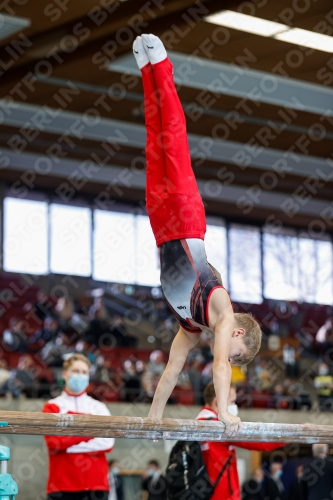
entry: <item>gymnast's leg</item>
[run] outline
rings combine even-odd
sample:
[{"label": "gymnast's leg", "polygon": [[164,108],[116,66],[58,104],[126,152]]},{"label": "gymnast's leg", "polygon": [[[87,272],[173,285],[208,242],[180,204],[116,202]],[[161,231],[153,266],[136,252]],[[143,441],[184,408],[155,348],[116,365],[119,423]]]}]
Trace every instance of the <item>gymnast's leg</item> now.
[{"label": "gymnast's leg", "polygon": [[146,52],[143,46],[142,39],[138,36],[133,45],[133,52],[142,74],[142,79],[144,96],[145,123],[147,132],[146,147],[146,205],[153,231],[157,240],[159,232],[161,234],[161,222],[158,216],[159,209],[162,202],[163,196],[167,191],[167,180],[165,164],[165,158],[162,137],[162,121],[161,117],[159,97],[154,78],[153,70]]},{"label": "gymnast's leg", "polygon": [[190,154],[188,145],[185,115],[174,84],[172,71],[173,67],[171,62],[168,58],[164,47],[160,39],[153,35],[143,35],[142,38],[152,65],[156,86],[160,93],[160,103],[163,134],[163,141],[168,179],[171,183],[169,188],[169,192],[174,191],[188,193],[188,190],[197,191],[197,186],[191,164]]},{"label": "gymnast's leg", "polygon": [[167,190],[170,206],[173,210],[175,225],[167,230],[169,239],[196,238],[203,239],[206,230],[205,215],[201,197],[198,189],[191,162],[187,136],[185,116],[173,81],[172,64],[168,58],[164,47],[160,39],[153,35],[142,35],[142,39],[153,69],[155,85],[159,92],[160,111],[162,124],[162,134],[167,182]]}]

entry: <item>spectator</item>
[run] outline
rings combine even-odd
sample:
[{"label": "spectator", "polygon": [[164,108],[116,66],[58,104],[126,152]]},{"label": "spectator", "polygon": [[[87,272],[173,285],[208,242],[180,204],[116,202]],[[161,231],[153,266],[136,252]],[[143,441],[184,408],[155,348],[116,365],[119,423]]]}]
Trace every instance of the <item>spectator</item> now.
[{"label": "spectator", "polygon": [[159,379],[163,373],[165,369],[164,355],[162,351],[158,350],[154,350],[150,355],[150,360],[147,366],[147,370],[154,375],[156,375]]},{"label": "spectator", "polygon": [[23,308],[25,312],[28,312],[28,316],[31,316],[37,323],[41,323],[47,317],[52,315],[52,311],[53,309],[52,304],[48,296],[44,290],[39,290],[36,295],[36,301],[34,304],[26,303]]},{"label": "spectator", "polygon": [[14,317],[12,317],[9,322],[9,327],[4,330],[3,336],[3,340],[4,348],[9,351],[14,352],[27,352],[28,348],[28,344],[24,321],[18,319]]},{"label": "spectator", "polygon": [[283,348],[283,360],[285,367],[286,372],[285,375],[292,378],[297,378],[299,375],[298,362],[297,364],[296,357],[295,348],[287,344],[285,344]]},{"label": "spectator", "polygon": [[142,378],[147,369],[147,363],[141,360],[137,360],[135,364],[135,367],[136,373],[138,377]]},{"label": "spectator", "polygon": [[273,404],[275,408],[280,409],[284,409],[293,408],[293,399],[289,397],[286,395],[284,387],[282,383],[276,383],[273,389]]},{"label": "spectator", "polygon": [[212,371],[213,367],[213,362],[209,362],[203,369],[201,375],[201,387],[205,388],[208,384],[212,383],[213,379],[213,375]]},{"label": "spectator", "polygon": [[62,320],[69,321],[72,317],[74,313],[74,303],[72,298],[68,297],[59,297],[57,303],[55,307],[56,312],[60,320]]},{"label": "spectator", "polygon": [[332,410],[332,397],[333,381],[333,377],[329,373],[329,366],[325,363],[320,363],[318,369],[318,376],[314,380],[314,384],[317,391],[317,395],[318,399],[319,407],[321,411],[328,411]]},{"label": "spectator", "polygon": [[148,394],[149,389],[150,391],[150,379],[149,375],[147,378],[147,363],[142,361],[143,360],[137,360],[135,364],[136,375],[140,381],[141,390],[141,394],[140,401],[148,403],[152,401],[152,396],[151,398]]},{"label": "spectator", "polygon": [[[200,338],[198,345],[198,349],[200,350],[200,354],[202,355],[204,360],[204,364],[206,365],[211,362],[212,362],[213,358],[212,349],[212,339],[208,332],[203,332]],[[194,348],[195,352],[196,348]]]},{"label": "spectator", "polygon": [[20,388],[20,391],[24,393],[27,397],[37,397],[36,393],[37,389],[37,385],[35,380],[36,368],[33,359],[30,355],[22,355],[19,359],[18,363],[17,368],[14,372],[15,379],[17,384]]},{"label": "spectator", "polygon": [[92,344],[99,347],[100,345],[107,346],[114,346],[115,343],[110,333],[110,326],[107,320],[104,319],[102,309],[95,309],[93,314],[93,318],[90,322],[88,327],[84,334],[84,339],[88,344]]},{"label": "spectator", "polygon": [[283,474],[282,468],[282,464],[278,462],[273,462],[270,466],[270,475],[267,479],[266,486],[266,496],[267,500],[286,500],[286,496],[284,486],[281,480],[282,472]]},{"label": "spectator", "polygon": [[302,383],[298,383],[297,381],[293,381],[289,379],[284,379],[283,384],[284,390],[286,395],[293,404],[293,408],[299,410],[304,409],[311,410],[312,406],[312,401],[310,395],[304,388]]},{"label": "spectator", "polygon": [[114,398],[118,399],[119,395],[123,386],[122,378],[118,374],[117,372],[113,372],[112,367],[112,361],[104,356],[98,355],[96,361],[96,365],[91,367],[90,373],[92,381],[100,385],[94,387],[93,395],[95,399],[102,400],[100,401],[106,400],[108,401],[111,396]]},{"label": "spectator", "polygon": [[119,464],[117,460],[110,460],[108,464],[109,466],[109,478],[110,490],[108,500],[124,500],[123,484],[123,480],[119,473]]},{"label": "spectator", "polygon": [[78,335],[76,336],[82,337],[87,329],[89,325],[89,318],[87,314],[85,314],[84,308],[81,308],[78,304],[77,308],[74,312],[70,321],[69,320],[69,325],[73,332],[74,334],[74,332]]},{"label": "spectator", "polygon": [[43,348],[40,353],[42,358],[49,367],[53,367],[57,368],[62,367],[65,355],[69,353],[69,349],[67,343],[67,338],[65,334],[61,333],[53,340],[47,342]]},{"label": "spectator", "polygon": [[296,477],[295,479],[290,485],[288,500],[307,500],[307,493],[306,484],[303,479],[303,472],[304,468],[303,465],[299,465],[296,469]]},{"label": "spectator", "polygon": [[44,344],[49,341],[55,340],[58,335],[62,333],[60,329],[58,320],[55,318],[49,316],[44,319],[44,324],[42,329],[38,330],[34,336],[30,338],[30,342],[37,342],[41,341]]},{"label": "spectator", "polygon": [[10,371],[8,368],[8,363],[6,359],[2,358],[0,361],[0,395],[3,396],[9,393],[15,399],[19,397],[21,393],[21,387],[19,381],[15,377],[15,371]]},{"label": "spectator", "polygon": [[266,362],[263,360],[259,360],[259,361],[256,365],[255,369],[256,381],[256,387],[258,390],[265,391],[270,390],[273,384],[274,380],[274,378],[267,367]]},{"label": "spectator", "polygon": [[148,465],[147,473],[144,475],[143,479],[142,488],[144,492],[143,500],[167,500],[167,494],[166,481],[160,469],[160,463],[156,460],[150,460],[147,465]]},{"label": "spectator", "polygon": [[112,335],[114,343],[116,343],[112,345],[117,345],[127,347],[136,347],[138,341],[136,337],[129,335],[127,331],[125,322],[123,318],[119,316],[115,316],[111,322],[110,333]]},{"label": "spectator", "polygon": [[240,384],[244,383],[246,380],[246,366],[239,366],[233,365],[231,366],[232,370],[231,383],[236,385],[237,386]]},{"label": "spectator", "polygon": [[91,316],[94,316],[96,310],[100,310],[100,317],[104,320],[108,321],[109,319],[109,315],[107,309],[105,305],[105,300],[103,296],[96,296],[98,297],[94,297],[94,302],[92,306],[90,307],[89,312]]},{"label": "spectator", "polygon": [[8,368],[8,363],[6,359],[5,358],[1,358],[0,361],[0,393],[4,393],[1,391],[3,391],[7,383],[11,376],[11,373],[9,369]]},{"label": "spectator", "polygon": [[88,358],[92,365],[96,363],[98,351],[94,345],[90,344],[81,338],[80,340],[78,340],[75,346],[75,352],[85,354]]},{"label": "spectator", "polygon": [[333,344],[332,334],[333,326],[333,318],[328,318],[325,323],[318,331],[316,335],[316,341],[321,344],[323,345],[324,351]]},{"label": "spectator", "polygon": [[[203,453],[203,457],[212,485],[216,480],[225,463],[229,463],[224,473],[218,483],[210,500],[240,500],[240,488],[237,469],[235,446],[251,450],[264,451],[269,451],[280,447],[284,445],[283,443],[267,443],[235,442],[231,443],[225,442],[203,442],[201,448]],[[218,413],[217,400],[213,383],[211,383],[205,388],[204,395],[205,405],[196,418],[200,420],[218,420]],[[228,401],[228,410],[230,414],[238,415],[238,408],[236,404],[236,392],[235,387],[231,386]]]},{"label": "spectator", "polygon": [[63,332],[68,333],[73,331],[73,327],[71,324],[71,320],[75,312],[73,299],[69,297],[60,297],[57,302],[55,309],[58,319],[60,327]]},{"label": "spectator", "polygon": [[328,452],[328,444],[314,444],[312,447],[312,452],[314,459],[309,466],[305,467],[303,473],[303,479],[306,485],[306,500],[326,500],[332,497],[333,485],[333,466],[331,457],[327,458]]},{"label": "spectator", "polygon": [[124,370],[123,379],[125,395],[124,396],[125,401],[130,402],[136,401],[140,398],[141,394],[141,384],[140,377],[137,375],[134,363],[130,360],[126,360],[124,363]]},{"label": "spectator", "polygon": [[[108,467],[105,453],[111,451],[114,445],[114,438],[103,438],[56,436],[45,436],[49,454],[49,475],[47,487],[48,500],[53,500],[61,498],[61,500],[96,500],[107,500],[109,496]],[[89,384],[89,376],[90,362],[87,357],[81,354],[73,354],[64,364],[63,377],[65,381],[65,388],[61,395],[50,401],[44,406],[43,411],[48,413],[69,414],[77,413],[84,414],[109,416],[110,412],[104,404],[87,395],[86,390]]]},{"label": "spectator", "polygon": [[126,338],[127,334],[124,320],[120,316],[116,315],[113,319],[110,326],[110,334],[112,335],[113,339],[114,345],[123,346],[127,346],[127,342]]},{"label": "spectator", "polygon": [[242,489],[242,500],[264,500],[264,493],[263,486],[264,472],[260,467],[253,472],[252,477],[248,481],[244,482]]},{"label": "spectator", "polygon": [[[140,381],[141,386],[141,390],[140,401],[143,402],[149,403],[152,401],[154,393],[153,380],[152,374],[147,372],[147,363],[140,360],[137,360],[135,366],[137,375]],[[170,403],[170,398],[169,401]]]},{"label": "spectator", "polygon": [[157,385],[165,368],[164,357],[163,352],[159,350],[154,350],[150,355],[150,360],[147,366],[147,369],[143,380],[142,381],[146,390],[146,392],[149,398],[153,398],[155,391]]},{"label": "spectator", "polygon": [[196,405],[202,405],[201,380],[201,361],[202,361],[200,356],[197,356],[189,361],[189,368],[187,369],[187,373],[192,389],[194,393],[194,401]]},{"label": "spectator", "polygon": [[98,356],[96,362],[97,366],[94,373],[93,378],[95,382],[109,384],[111,383],[111,375],[112,365],[111,360],[102,356]]}]

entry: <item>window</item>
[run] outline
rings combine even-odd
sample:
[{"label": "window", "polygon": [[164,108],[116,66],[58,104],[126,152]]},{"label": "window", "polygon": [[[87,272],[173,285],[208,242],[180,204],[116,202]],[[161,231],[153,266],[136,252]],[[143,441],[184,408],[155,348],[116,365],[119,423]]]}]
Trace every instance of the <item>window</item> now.
[{"label": "window", "polygon": [[[19,199],[8,196],[4,199],[3,266],[5,271],[43,275],[49,272],[79,276],[91,276],[97,281],[133,284],[154,287],[160,285],[160,268],[159,255],[148,217],[143,215],[95,209],[93,213],[94,225],[92,230],[92,212],[90,208],[37,201]],[[218,217],[207,217],[207,229],[205,240],[207,259],[221,274],[224,286],[228,289],[232,299],[240,302],[261,303],[263,298],[279,300],[291,300],[330,305],[333,301],[333,248],[331,239],[327,236],[316,239],[311,239],[307,233],[285,228],[276,232],[264,227],[261,246],[261,228],[238,224],[231,224],[227,234],[224,220]]]},{"label": "window", "polygon": [[93,278],[100,281],[107,281],[123,283],[135,283],[135,218],[133,214],[104,211],[95,209],[94,212],[94,231]]},{"label": "window", "polygon": [[264,297],[281,300],[298,300],[298,282],[297,237],[295,231],[286,231],[281,234],[274,234],[267,231],[263,235],[263,257],[264,279]]},{"label": "window", "polygon": [[8,197],[4,199],[4,240],[3,244],[4,256],[4,271],[37,274],[42,275],[48,273],[48,252],[47,243],[48,239],[47,234],[48,208],[46,202],[39,201],[23,200]]},{"label": "window", "polygon": [[262,303],[261,262],[261,241],[259,228],[255,227],[232,224],[229,230],[229,245],[230,253],[229,257],[230,275],[230,293],[233,300],[251,303]]},{"label": "window", "polygon": [[[208,262],[214,266],[220,273],[222,278],[223,286],[228,289],[227,261],[227,252],[226,233],[226,229],[220,220],[220,225],[211,224],[207,224],[207,231],[205,237],[205,246],[207,258]],[[209,220],[214,221],[214,219],[207,219]]]},{"label": "window", "polygon": [[333,300],[333,266],[332,243],[329,241],[314,240],[309,238],[300,237],[298,241],[299,261],[299,282],[300,286],[299,295],[299,300],[321,304],[332,304]]},{"label": "window", "polygon": [[139,215],[135,217],[136,223],[136,250],[135,261],[136,277],[135,281],[138,285],[157,286],[160,284],[160,270],[158,250],[148,217]]},{"label": "window", "polygon": [[63,205],[57,204],[50,204],[50,226],[51,248],[50,268],[51,272],[65,274],[84,276],[91,276],[91,212],[89,208]]}]

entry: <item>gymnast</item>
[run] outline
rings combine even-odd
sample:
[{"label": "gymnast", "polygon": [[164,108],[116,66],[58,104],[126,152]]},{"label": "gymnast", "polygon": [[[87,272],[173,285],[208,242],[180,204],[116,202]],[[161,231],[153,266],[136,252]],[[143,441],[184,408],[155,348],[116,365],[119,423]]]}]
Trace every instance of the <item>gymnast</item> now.
[{"label": "gymnast", "polygon": [[207,261],[204,243],[206,228],[205,211],[192,168],[187,138],[185,116],[173,80],[173,68],[162,42],[158,37],[151,34],[137,37],[133,44],[133,52],[142,74],[147,141],[146,148],[146,208],[160,254],[161,270],[161,285],[168,304],[179,323],[179,330],[172,343],[168,363],[157,387],[149,414],[150,418],[161,418],[166,404],[176,384],[189,352],[198,343],[201,332],[206,331],[212,335],[213,369],[213,378],[217,399],[219,420],[225,424],[227,434],[232,435],[240,429],[241,423],[239,417],[230,414],[227,409],[231,378],[231,364],[243,365],[249,363],[259,350],[261,342],[261,331],[259,325],[250,314],[235,313],[227,291],[223,286],[219,273]]}]

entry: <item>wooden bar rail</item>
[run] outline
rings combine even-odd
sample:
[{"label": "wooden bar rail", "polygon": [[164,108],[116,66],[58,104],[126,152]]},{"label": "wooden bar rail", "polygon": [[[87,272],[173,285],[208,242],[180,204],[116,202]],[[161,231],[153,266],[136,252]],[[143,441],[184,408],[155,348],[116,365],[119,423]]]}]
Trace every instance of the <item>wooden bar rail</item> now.
[{"label": "wooden bar rail", "polygon": [[0,428],[0,433],[5,434],[49,435],[66,436],[80,436],[152,439],[212,441],[241,441],[272,442],[333,443],[333,425],[256,423],[243,422],[241,431],[233,436],[224,435],[224,424],[220,422],[177,419],[166,418],[158,419],[120,416],[66,415],[48,413],[9,411],[0,411],[0,420],[8,423],[8,426]]}]

